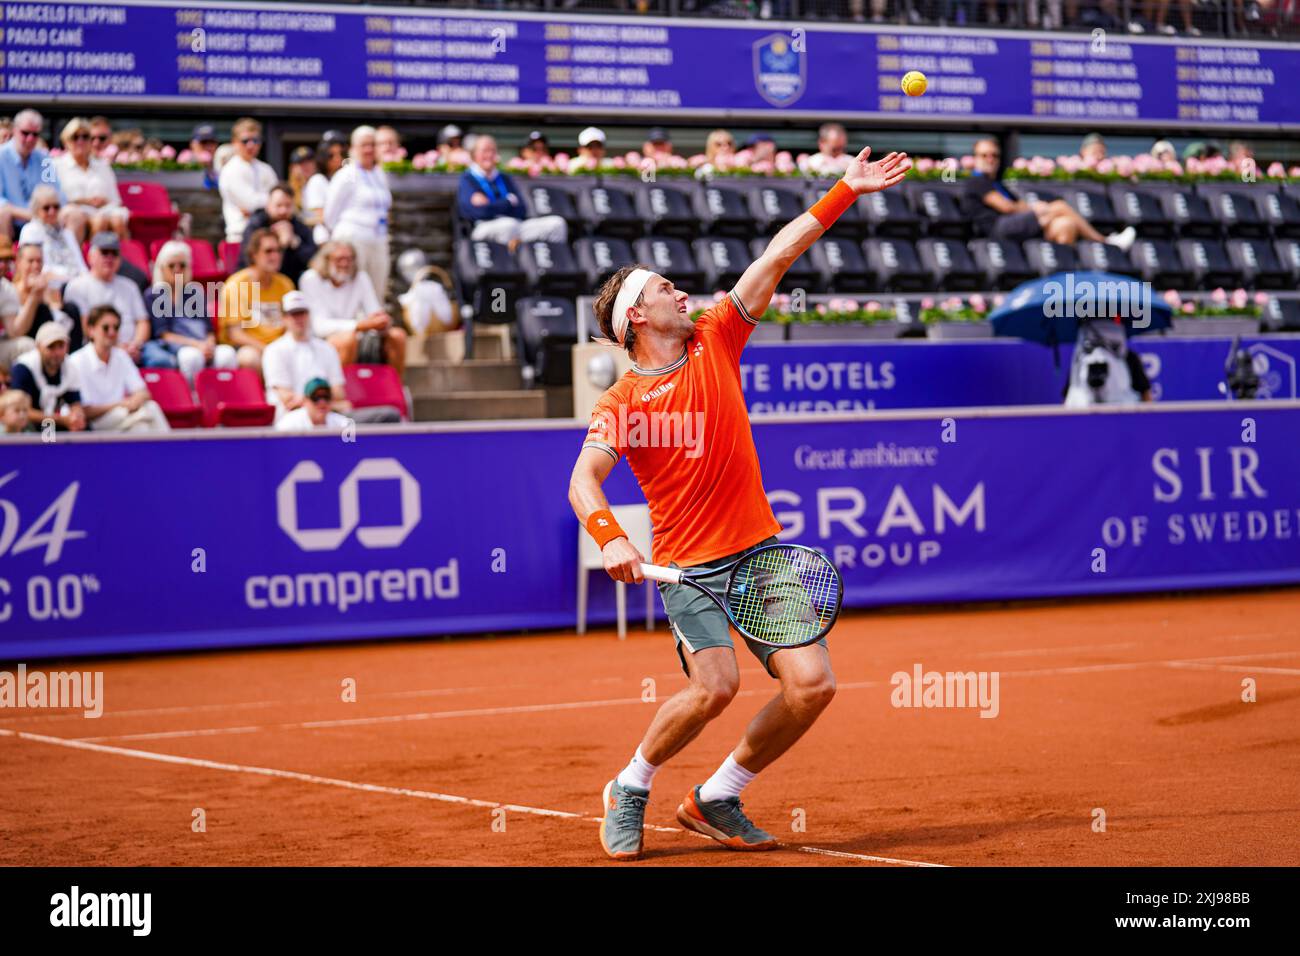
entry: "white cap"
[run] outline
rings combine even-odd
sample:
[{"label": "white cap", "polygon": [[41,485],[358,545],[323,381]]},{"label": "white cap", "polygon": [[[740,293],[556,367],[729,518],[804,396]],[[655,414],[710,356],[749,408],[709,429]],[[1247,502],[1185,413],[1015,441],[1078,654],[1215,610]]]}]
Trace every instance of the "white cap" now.
[{"label": "white cap", "polygon": [[282,311],[286,314],[299,311],[309,311],[309,305],[307,297],[300,291],[294,290],[285,294],[282,300],[281,305]]},{"label": "white cap", "polygon": [[597,142],[604,144],[606,137],[604,133],[601,129],[591,126],[583,130],[579,135],[578,142],[580,146],[588,146],[593,142]]}]

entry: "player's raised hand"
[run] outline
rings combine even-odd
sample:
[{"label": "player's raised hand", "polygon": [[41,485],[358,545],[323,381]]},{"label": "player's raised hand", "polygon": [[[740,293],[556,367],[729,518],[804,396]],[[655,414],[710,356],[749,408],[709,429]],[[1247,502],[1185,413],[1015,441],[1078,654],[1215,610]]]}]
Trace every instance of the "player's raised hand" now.
[{"label": "player's raised hand", "polygon": [[906,153],[892,152],[882,159],[875,162],[868,162],[872,149],[868,146],[863,148],[845,172],[843,180],[859,194],[875,192],[897,185],[912,167],[911,161]]}]

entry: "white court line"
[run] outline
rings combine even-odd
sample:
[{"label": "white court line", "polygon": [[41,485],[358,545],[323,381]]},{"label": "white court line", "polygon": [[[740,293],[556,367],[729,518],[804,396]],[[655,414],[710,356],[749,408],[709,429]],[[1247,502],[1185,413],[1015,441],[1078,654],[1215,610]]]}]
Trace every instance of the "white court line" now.
[{"label": "white court line", "polygon": [[1266,674],[1300,676],[1300,668],[1287,668],[1242,664],[1238,665],[1226,664],[1212,664],[1193,661],[1167,661],[1164,666],[1179,669],[1213,670],[1231,672],[1255,674]]},{"label": "white court line", "polygon": [[[207,769],[264,776],[372,793],[379,793],[491,809],[503,809],[523,814],[600,823],[601,819],[570,812],[488,801],[449,794],[351,781],[292,771],[222,762],[132,749],[0,728],[0,735],[65,747],[170,764],[193,766]],[[801,845],[789,845],[800,852],[863,861],[918,867],[944,867],[939,864],[836,851]],[[708,840],[706,836],[679,828],[647,825],[646,829],[657,832],[682,833]]]}]

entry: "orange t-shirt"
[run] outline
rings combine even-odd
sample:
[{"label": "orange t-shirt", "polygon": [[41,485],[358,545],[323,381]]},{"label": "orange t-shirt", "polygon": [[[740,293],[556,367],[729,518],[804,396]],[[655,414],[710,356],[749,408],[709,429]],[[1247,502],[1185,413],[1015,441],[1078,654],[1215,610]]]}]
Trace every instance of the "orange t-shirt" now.
[{"label": "orange t-shirt", "polygon": [[759,462],[741,386],[739,356],[755,324],[733,292],[699,317],[682,359],[660,370],[634,367],[604,393],[596,405],[583,447],[599,448],[615,457],[625,456],[647,500],[654,531],[654,564],[689,567],[742,551],[781,531],[763,489]]}]

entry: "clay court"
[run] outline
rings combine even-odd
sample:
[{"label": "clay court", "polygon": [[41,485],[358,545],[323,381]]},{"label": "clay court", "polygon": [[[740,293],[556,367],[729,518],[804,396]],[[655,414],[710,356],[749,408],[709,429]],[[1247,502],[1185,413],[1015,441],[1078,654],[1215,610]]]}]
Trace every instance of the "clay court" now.
[{"label": "clay court", "polygon": [[[641,699],[649,678],[660,700],[685,684],[666,631],[633,630],[623,643],[610,632],[320,646],[44,663],[40,669],[103,669],[106,711],[98,721],[66,712],[6,711],[0,722],[0,753],[6,784],[0,797],[0,863],[11,865],[611,865],[654,866],[1297,865],[1300,854],[1300,591],[1292,589],[1015,606],[846,613],[830,639],[839,695],[811,733],[746,791],[746,812],[789,844],[775,853],[738,855],[678,828],[673,813],[685,790],[711,773],[776,685],[742,652],[741,693],[728,711],[659,774],[649,808],[645,860],[613,865],[601,852],[596,830],[601,786],[628,760],[656,705]],[[1000,672],[1000,709],[992,720],[971,709],[907,709],[891,706],[890,676],[920,664],[927,670]],[[356,679],[357,702],[341,701],[344,679]],[[1255,679],[1257,702],[1242,702],[1242,681]],[[191,830],[195,808],[205,811],[206,833]],[[1106,832],[1093,831],[1095,808],[1105,810]]]}]

